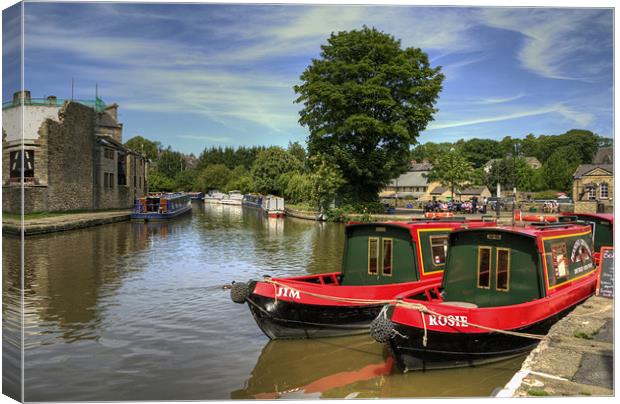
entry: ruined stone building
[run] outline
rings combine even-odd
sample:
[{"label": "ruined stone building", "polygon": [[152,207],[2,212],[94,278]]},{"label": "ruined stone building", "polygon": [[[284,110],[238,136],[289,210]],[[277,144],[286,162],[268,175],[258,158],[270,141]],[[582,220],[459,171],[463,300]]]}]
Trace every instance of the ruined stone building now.
[{"label": "ruined stone building", "polygon": [[148,160],[140,154],[125,147],[122,143],[122,124],[118,122],[117,104],[106,106],[99,98],[94,101],[68,100],[62,101],[52,96],[42,99],[32,99],[29,91],[15,93],[12,101],[3,104],[3,134],[2,141],[3,163],[2,179],[3,193],[2,207],[5,212],[20,213],[21,209],[23,179],[24,212],[114,209],[132,208],[134,198],[144,196],[148,191]]}]

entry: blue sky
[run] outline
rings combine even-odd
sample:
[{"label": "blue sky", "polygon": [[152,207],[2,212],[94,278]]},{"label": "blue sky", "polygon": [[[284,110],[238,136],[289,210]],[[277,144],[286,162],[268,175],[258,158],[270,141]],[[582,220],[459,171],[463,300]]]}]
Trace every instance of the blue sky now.
[{"label": "blue sky", "polygon": [[[125,140],[139,134],[186,153],[198,153],[206,146],[287,145],[289,141],[305,142],[308,131],[297,123],[300,105],[294,103],[293,87],[312,58],[319,58],[320,48],[331,32],[373,26],[402,40],[402,45],[419,47],[429,54],[433,66],[441,65],[446,76],[435,119],[421,135],[418,141],[452,141],[476,137],[499,139],[505,136],[522,137],[528,134],[559,134],[573,128],[588,129],[605,136],[613,137],[613,15],[611,9],[414,7],[410,6],[211,5],[205,4],[25,3],[25,85],[35,98],[50,95],[70,97],[72,76],[75,80],[75,98],[94,98],[96,82],[101,96],[107,103],[118,102]],[[4,16],[3,72],[4,76],[3,100],[8,100],[16,89],[17,25],[12,23]]]}]

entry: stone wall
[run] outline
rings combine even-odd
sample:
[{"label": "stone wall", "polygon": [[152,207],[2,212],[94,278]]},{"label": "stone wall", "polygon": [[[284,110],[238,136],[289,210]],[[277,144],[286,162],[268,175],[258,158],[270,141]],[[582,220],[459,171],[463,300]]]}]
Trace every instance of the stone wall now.
[{"label": "stone wall", "polygon": [[52,211],[81,210],[93,209],[94,205],[93,190],[95,136],[94,135],[95,113],[93,109],[77,103],[67,103],[60,111],[61,122],[46,120],[40,132],[42,141],[47,136],[48,170],[48,197],[47,210]]}]

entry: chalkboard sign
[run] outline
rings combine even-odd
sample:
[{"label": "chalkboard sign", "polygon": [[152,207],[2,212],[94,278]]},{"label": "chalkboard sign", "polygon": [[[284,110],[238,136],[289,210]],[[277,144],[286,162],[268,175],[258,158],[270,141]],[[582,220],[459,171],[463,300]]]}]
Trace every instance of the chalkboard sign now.
[{"label": "chalkboard sign", "polygon": [[600,286],[599,295],[605,297],[610,298],[614,298],[614,251],[613,247],[602,247],[601,250],[600,273]]}]

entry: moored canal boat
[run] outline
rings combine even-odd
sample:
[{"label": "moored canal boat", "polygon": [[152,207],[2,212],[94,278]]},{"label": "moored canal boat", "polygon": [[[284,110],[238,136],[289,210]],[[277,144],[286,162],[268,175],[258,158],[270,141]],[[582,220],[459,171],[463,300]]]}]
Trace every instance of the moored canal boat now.
[{"label": "moored canal boat", "polygon": [[212,191],[205,195],[204,200],[205,203],[211,203],[220,204],[223,199],[228,198],[228,195],[220,192],[218,191]]},{"label": "moored canal boat", "polygon": [[263,198],[262,203],[262,208],[269,218],[280,218],[285,216],[284,198],[271,195],[268,195]]},{"label": "moored canal boat", "polygon": [[222,198],[220,202],[221,204],[230,205],[234,205],[238,206],[242,205],[243,195],[240,191],[230,191],[227,196],[227,197]]},{"label": "moored canal boat", "polygon": [[183,193],[162,193],[160,194],[152,194],[148,196],[136,199],[133,211],[131,215],[131,220],[152,221],[157,221],[168,220],[186,213],[190,212],[192,208],[190,196]]},{"label": "moored canal boat", "polygon": [[591,225],[593,236],[594,250],[593,255],[595,259],[595,263],[599,262],[601,248],[613,246],[613,233],[614,215],[612,214],[598,213],[563,213],[560,217],[561,221],[571,220],[575,218],[580,221]]},{"label": "moored canal boat", "polygon": [[405,371],[412,370],[469,366],[496,361],[522,354],[535,347],[555,322],[595,292],[597,275],[592,255],[593,244],[590,226],[574,223],[526,225],[454,230],[449,236],[449,244],[445,270],[440,290],[425,286],[411,290],[399,296],[400,302],[388,305],[371,326],[371,335],[380,342],[387,342],[399,366]]},{"label": "moored canal boat", "polygon": [[381,310],[386,300],[406,291],[419,286],[439,287],[445,260],[448,233],[456,228],[486,226],[488,222],[455,218],[450,220],[419,220],[408,222],[364,223],[351,223],[347,225],[344,256],[341,272],[285,278],[266,278],[262,281],[232,284],[231,297],[237,303],[247,303],[253,316],[261,330],[271,339],[308,338],[327,337],[367,333],[369,324]]},{"label": "moored canal boat", "polygon": [[191,200],[202,200],[205,198],[205,194],[202,192],[188,192],[187,194],[189,195]]},{"label": "moored canal boat", "polygon": [[243,195],[242,204],[244,206],[255,208],[262,209],[263,197],[262,195],[256,194],[245,194],[247,195]]}]

